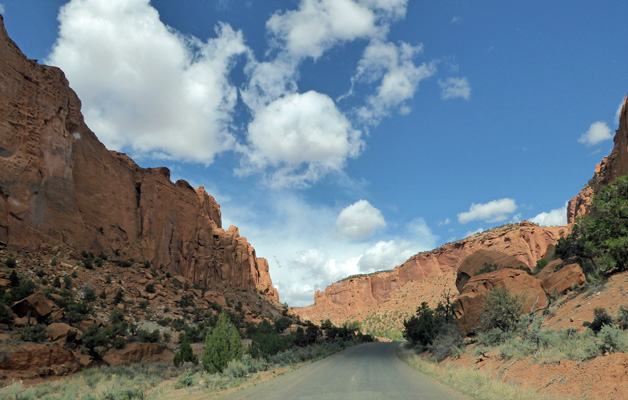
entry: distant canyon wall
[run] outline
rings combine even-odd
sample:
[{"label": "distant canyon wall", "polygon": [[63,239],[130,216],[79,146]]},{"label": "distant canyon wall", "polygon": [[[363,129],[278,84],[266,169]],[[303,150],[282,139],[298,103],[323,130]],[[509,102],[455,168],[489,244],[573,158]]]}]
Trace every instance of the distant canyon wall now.
[{"label": "distant canyon wall", "polygon": [[220,206],[202,187],[195,189],[182,179],[172,184],[168,168],[141,168],[127,155],[107,150],[85,123],[81,111],[81,103],[60,69],[41,65],[25,57],[17,46],[8,36],[0,16],[0,242],[12,248],[34,250],[63,243],[78,250],[111,253],[117,250],[137,260],[148,260],[154,265],[165,265],[171,270],[202,286],[217,285],[260,291],[269,297],[278,300],[278,294],[271,282],[266,259],[256,257],[255,250],[239,233],[237,228],[222,229]]},{"label": "distant canyon wall", "polygon": [[[335,322],[341,322],[359,314],[363,315],[389,298],[393,292],[410,282],[437,276],[445,276],[455,282],[455,272],[462,261],[468,256],[480,249],[495,250],[511,255],[533,268],[537,261],[544,256],[549,247],[568,231],[566,227],[541,227],[528,221],[517,224],[510,224],[475,235],[457,242],[447,244],[434,250],[417,254],[392,270],[351,278],[334,283],[326,288],[323,292],[317,290],[313,305],[292,310],[302,318],[318,322],[328,318]],[[410,300],[420,305],[420,298]],[[420,297],[422,293],[415,293],[415,296]]]}]

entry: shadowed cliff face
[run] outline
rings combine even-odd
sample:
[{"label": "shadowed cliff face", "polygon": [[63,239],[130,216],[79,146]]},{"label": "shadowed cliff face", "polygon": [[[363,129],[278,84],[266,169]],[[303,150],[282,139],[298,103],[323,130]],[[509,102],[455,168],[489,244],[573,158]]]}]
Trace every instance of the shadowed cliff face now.
[{"label": "shadowed cliff face", "polygon": [[[363,316],[379,307],[388,300],[410,283],[422,282],[426,284],[415,287],[419,289],[409,296],[404,296],[403,305],[391,305],[391,309],[407,308],[413,310],[420,305],[422,301],[427,301],[432,306],[443,298],[439,296],[434,297],[432,288],[426,285],[442,285],[435,289],[439,293],[450,288],[455,288],[456,272],[460,264],[467,257],[480,249],[498,251],[510,255],[528,266],[535,267],[536,261],[544,256],[549,246],[554,244],[568,230],[564,227],[540,227],[534,223],[525,222],[514,225],[508,225],[475,235],[463,240],[445,245],[432,251],[417,254],[392,270],[349,279],[335,283],[327,287],[323,292],[317,291],[315,295],[315,305],[293,309],[295,313],[306,319],[316,322],[329,318],[332,322],[341,323],[359,316]],[[444,278],[434,280],[433,276]]]},{"label": "shadowed cliff face", "polygon": [[220,285],[259,291],[278,301],[278,295],[270,279],[267,260],[257,257],[253,248],[234,226],[223,231],[219,204],[200,187],[195,190],[183,179],[172,184],[168,168],[141,168],[125,154],[108,151],[84,123],[80,102],[60,69],[39,65],[36,61],[27,59],[8,36],[0,16],[0,241],[11,248],[35,250],[47,245],[66,244],[78,250],[111,253],[118,250],[138,260],[148,260],[154,265],[164,264],[173,271],[203,286]]},{"label": "shadowed cliff face", "polygon": [[571,199],[568,204],[568,223],[572,224],[576,217],[586,214],[589,210],[593,195],[599,191],[599,189],[612,183],[619,177],[628,173],[628,97],[626,97],[620,113],[619,126],[614,137],[614,146],[610,154],[603,159],[596,167],[593,177],[577,196]]}]

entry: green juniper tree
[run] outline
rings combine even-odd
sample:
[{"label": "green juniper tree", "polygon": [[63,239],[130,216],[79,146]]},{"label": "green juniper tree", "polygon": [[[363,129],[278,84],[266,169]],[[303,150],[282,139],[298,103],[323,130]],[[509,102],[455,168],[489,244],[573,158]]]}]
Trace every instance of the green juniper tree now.
[{"label": "green juniper tree", "polygon": [[222,312],[219,317],[216,327],[208,331],[206,338],[206,344],[202,359],[203,366],[205,370],[211,373],[222,372],[230,360],[239,360],[243,354],[243,348],[241,338],[237,329],[230,320],[226,313]]}]

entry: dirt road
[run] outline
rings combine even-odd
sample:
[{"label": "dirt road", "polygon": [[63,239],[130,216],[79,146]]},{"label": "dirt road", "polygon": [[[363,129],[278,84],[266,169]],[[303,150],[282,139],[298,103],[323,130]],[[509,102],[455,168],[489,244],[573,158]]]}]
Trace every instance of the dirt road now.
[{"label": "dirt road", "polygon": [[305,366],[297,370],[224,398],[231,399],[254,399],[258,400],[303,399],[380,400],[384,399],[467,400],[470,399],[416,371],[399,359],[396,353],[399,343],[371,343],[353,347],[322,360]]}]

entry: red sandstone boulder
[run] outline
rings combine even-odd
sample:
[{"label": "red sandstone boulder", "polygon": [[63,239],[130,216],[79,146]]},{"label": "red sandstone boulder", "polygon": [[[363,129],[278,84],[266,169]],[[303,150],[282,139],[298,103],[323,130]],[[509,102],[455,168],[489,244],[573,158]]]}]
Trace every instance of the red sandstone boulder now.
[{"label": "red sandstone boulder", "polygon": [[541,284],[544,290],[550,295],[561,294],[566,292],[575,286],[579,287],[585,283],[586,279],[581,267],[579,264],[570,264],[556,271],[551,273],[550,275],[543,279]]},{"label": "red sandstone boulder", "polygon": [[37,292],[17,302],[10,308],[20,317],[28,316],[29,312],[31,317],[38,318],[42,318],[48,316],[53,310],[54,303],[53,303],[44,296],[42,292]]},{"label": "red sandstone boulder", "polygon": [[160,344],[150,343],[129,343],[124,349],[118,350],[109,350],[102,359],[110,365],[129,364],[133,363],[156,362],[166,362],[174,360],[174,353],[165,346]]},{"label": "red sandstone boulder", "polygon": [[44,345],[34,344],[19,347],[11,353],[0,359],[0,370],[4,370],[10,377],[25,378],[32,378],[40,376],[59,375],[65,375],[79,370],[80,366],[74,354],[69,350],[58,345]]},{"label": "red sandstone boulder", "polygon": [[479,274],[488,265],[496,266],[496,269],[511,268],[516,268],[520,267],[529,270],[529,266],[524,262],[519,260],[513,256],[503,252],[484,249],[480,249],[464,259],[458,268],[456,280],[456,286],[459,292],[462,293],[463,287],[469,280],[471,278]]},{"label": "red sandstone boulder", "polygon": [[523,300],[522,311],[526,313],[541,307],[545,307],[548,303],[546,295],[539,280],[521,270],[509,269],[504,269],[472,277],[463,288],[463,292],[454,303],[453,308],[459,329],[466,334],[473,333],[478,326],[480,318],[483,311],[486,294],[490,291],[497,288],[505,288],[512,296],[521,296]]},{"label": "red sandstone boulder", "polygon": [[47,326],[47,336],[50,341],[54,341],[59,342],[63,344],[67,342],[73,342],[81,338],[82,332],[78,329],[64,323],[53,323]]}]

